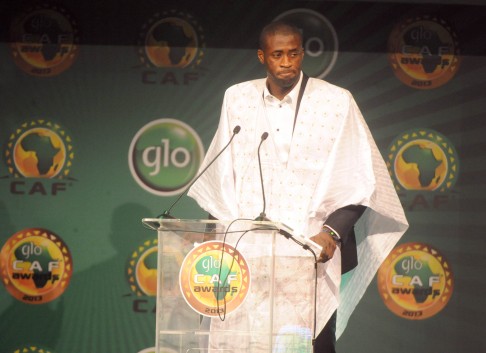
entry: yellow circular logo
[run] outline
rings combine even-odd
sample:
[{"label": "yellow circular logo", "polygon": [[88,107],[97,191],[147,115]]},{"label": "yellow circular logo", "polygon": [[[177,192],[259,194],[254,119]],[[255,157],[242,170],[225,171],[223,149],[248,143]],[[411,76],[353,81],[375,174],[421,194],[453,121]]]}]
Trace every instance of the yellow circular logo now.
[{"label": "yellow circular logo", "polygon": [[139,296],[147,295],[148,296],[155,296],[157,289],[157,239],[147,240],[133,252],[129,261],[127,272],[131,289]]},{"label": "yellow circular logo", "polygon": [[25,345],[19,348],[12,351],[10,352],[13,353],[54,353],[54,351],[52,350],[37,344],[33,344],[29,345]]},{"label": "yellow circular logo", "polygon": [[451,142],[443,135],[435,131],[428,129],[413,129],[405,132],[400,135],[394,140],[389,148],[389,152],[387,160],[387,166],[390,173],[395,182],[395,186],[398,191],[404,190],[431,191],[444,191],[453,187],[457,179],[459,168],[459,161],[457,153]]},{"label": "yellow circular logo", "polygon": [[[157,293],[157,272],[158,240],[156,239],[146,241],[137,248],[132,254],[129,260],[127,270],[128,279],[132,291],[138,296],[151,296],[155,297]],[[168,245],[164,245],[163,253],[164,255],[164,264],[161,270],[163,272],[160,276],[161,286],[167,289],[168,285],[164,285],[164,278],[177,278],[174,274],[178,272],[183,261],[183,254],[180,250]]]},{"label": "yellow circular logo", "polygon": [[202,30],[192,16],[176,11],[168,12],[158,13],[143,26],[140,36],[139,45],[139,55],[141,60],[147,67],[168,68],[185,68],[191,65],[198,66],[203,55],[202,48],[204,45],[203,41]]},{"label": "yellow circular logo", "polygon": [[0,268],[2,280],[10,294],[20,301],[31,304],[42,304],[53,300],[60,296],[67,288],[72,274],[72,258],[68,248],[61,238],[48,230],[40,228],[31,228],[23,230],[12,235],[2,248],[0,254]]},{"label": "yellow circular logo", "polygon": [[199,245],[190,251],[184,259],[180,272],[180,285],[183,296],[188,304],[198,313],[209,317],[225,315],[235,310],[244,302],[250,287],[250,274],[248,265],[245,259],[233,246],[217,241],[210,241]]},{"label": "yellow circular logo", "polygon": [[418,243],[407,243],[395,248],[386,259],[379,269],[378,274],[378,288],[385,305],[395,314],[403,318],[414,320],[420,320],[430,318],[442,310],[447,304],[453,292],[453,276],[448,262],[438,250],[426,244]]},{"label": "yellow circular logo", "polygon": [[44,120],[35,120],[21,125],[15,132],[10,135],[5,154],[8,167],[11,174],[17,177],[34,178],[56,178],[61,179],[65,177],[69,174],[74,154],[70,138],[66,131],[58,125]]},{"label": "yellow circular logo", "polygon": [[389,60],[396,76],[405,84],[416,89],[432,89],[441,86],[450,80],[457,72],[460,62],[459,50],[456,35],[445,21],[437,17],[424,15],[405,19],[396,25],[389,36],[388,44]]},{"label": "yellow circular logo", "polygon": [[78,35],[75,23],[70,17],[65,10],[57,6],[46,5],[39,5],[16,17],[11,24],[10,30],[11,42],[11,50],[15,62],[22,70],[31,75],[42,77],[47,77],[59,74],[71,66],[78,54]]}]

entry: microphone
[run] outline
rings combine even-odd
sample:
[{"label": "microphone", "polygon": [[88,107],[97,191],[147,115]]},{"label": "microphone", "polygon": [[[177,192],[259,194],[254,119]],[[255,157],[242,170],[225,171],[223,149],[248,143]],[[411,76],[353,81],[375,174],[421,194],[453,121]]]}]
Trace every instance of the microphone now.
[{"label": "microphone", "polygon": [[171,210],[188,191],[192,186],[206,171],[218,158],[226,149],[231,143],[236,134],[240,133],[241,127],[238,125],[233,128],[233,133],[229,141],[220,151],[210,162],[193,180],[180,196],[177,198],[169,208],[156,218],[171,219],[175,219],[175,217],[170,214]]},{"label": "microphone", "polygon": [[264,189],[264,185],[263,178],[261,161],[260,154],[260,149],[262,144],[268,137],[268,132],[264,132],[261,137],[261,139],[260,144],[259,144],[257,153],[258,155],[258,163],[260,175],[260,179],[262,191],[263,207],[262,211],[259,216],[254,220],[256,221],[270,221],[266,216],[265,212],[266,206],[266,199]]}]

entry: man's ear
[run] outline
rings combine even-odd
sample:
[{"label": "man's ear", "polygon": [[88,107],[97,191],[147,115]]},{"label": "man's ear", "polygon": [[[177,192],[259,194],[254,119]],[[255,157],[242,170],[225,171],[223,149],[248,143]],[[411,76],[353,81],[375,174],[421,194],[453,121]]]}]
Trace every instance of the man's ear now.
[{"label": "man's ear", "polygon": [[260,49],[258,49],[257,54],[259,60],[261,64],[264,64],[264,52]]}]

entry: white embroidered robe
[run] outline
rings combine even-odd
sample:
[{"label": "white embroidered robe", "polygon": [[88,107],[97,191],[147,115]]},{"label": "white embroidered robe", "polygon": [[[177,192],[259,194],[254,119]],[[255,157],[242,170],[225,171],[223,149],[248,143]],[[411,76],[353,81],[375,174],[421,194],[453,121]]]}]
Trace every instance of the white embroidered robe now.
[{"label": "white embroidered robe", "polygon": [[[266,200],[266,215],[270,220],[287,224],[297,234],[309,237],[318,233],[323,222],[334,210],[351,204],[368,206],[367,210],[356,225],[359,266],[352,271],[339,291],[341,283],[339,249],[331,261],[320,267],[317,313],[317,333],[321,330],[332,314],[338,307],[337,338],[342,333],[351,314],[382,262],[406,230],[408,225],[382,157],[352,96],[348,91],[321,80],[310,78],[302,98],[287,160],[282,160],[271,135],[262,143],[261,158]],[[262,133],[271,131],[265,112],[262,94],[266,79],[259,79],[235,85],[226,90],[219,125],[202,167],[216,155],[229,140],[235,126],[239,125],[242,129],[235,137],[231,145],[192,187],[188,195],[195,199],[202,208],[220,220],[231,220],[242,217],[253,219],[260,215],[263,207],[257,152]],[[296,307],[302,307],[302,297],[292,298],[288,296],[280,300],[291,302]]]}]

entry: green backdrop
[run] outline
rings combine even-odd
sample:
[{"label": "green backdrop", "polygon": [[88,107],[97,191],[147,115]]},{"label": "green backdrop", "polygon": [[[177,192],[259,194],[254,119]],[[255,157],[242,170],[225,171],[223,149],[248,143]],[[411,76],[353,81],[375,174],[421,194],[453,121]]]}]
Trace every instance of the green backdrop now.
[{"label": "green backdrop", "polygon": [[[484,352],[486,281],[481,274],[486,266],[485,216],[486,176],[485,110],[486,44],[484,37],[486,8],[482,3],[456,4],[451,2],[411,3],[348,1],[284,1],[250,2],[231,0],[199,1],[109,1],[2,1],[0,9],[0,143],[3,152],[0,167],[0,243],[3,258],[11,259],[17,234],[25,246],[33,243],[29,229],[44,229],[60,238],[68,250],[63,261],[72,261],[71,272],[56,297],[36,304],[20,295],[25,288],[8,279],[14,265],[6,260],[2,262],[0,294],[0,351],[100,353],[137,353],[155,346],[155,300],[149,289],[153,258],[146,252],[155,246],[156,234],[142,227],[141,218],[157,216],[170,206],[182,190],[172,188],[174,164],[193,161],[197,153],[183,137],[172,159],[160,171],[151,192],[136,180],[148,180],[152,169],[131,171],[129,159],[143,164],[143,151],[133,152],[132,145],[138,140],[155,148],[145,154],[146,164],[155,161],[156,147],[144,127],[160,119],[172,119],[192,128],[206,150],[217,125],[224,89],[237,82],[261,77],[265,74],[256,57],[256,42],[261,26],[278,17],[291,17],[301,24],[307,45],[304,71],[352,91],[387,162],[411,226],[399,244],[426,244],[440,252],[454,281],[449,284],[450,298],[439,311],[427,319],[410,320],[394,313],[384,303],[377,278],[372,282],[337,345],[340,352]],[[450,178],[444,187],[429,191],[430,181],[418,187],[400,185],[400,171],[395,164],[395,148],[410,140],[406,132],[430,132],[423,139],[434,142],[449,160],[448,170],[439,176]],[[57,134],[66,148],[56,169],[54,159],[47,158],[51,173],[33,169],[41,154],[59,150],[52,139],[36,138],[37,157],[22,155],[29,147],[27,135],[34,126]],[[425,78],[407,79],[407,58],[415,49],[417,55],[435,60]],[[184,196],[171,213],[181,218],[206,217],[192,200]],[[172,127],[162,120],[160,130],[171,130],[165,138],[175,143]],[[143,263],[147,272],[137,272],[138,264]],[[55,241],[43,248],[55,251]]]}]

